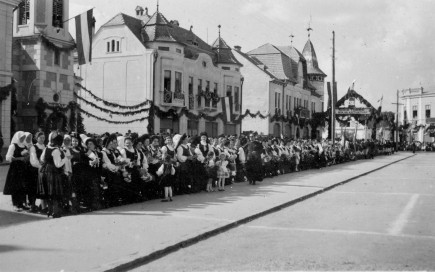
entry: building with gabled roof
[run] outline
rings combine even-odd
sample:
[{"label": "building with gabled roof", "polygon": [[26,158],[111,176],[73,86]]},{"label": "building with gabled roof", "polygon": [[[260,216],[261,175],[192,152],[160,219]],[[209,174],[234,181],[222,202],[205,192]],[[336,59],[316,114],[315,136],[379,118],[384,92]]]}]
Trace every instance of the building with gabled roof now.
[{"label": "building with gabled roof", "polygon": [[242,73],[244,78],[243,94],[242,98],[243,104],[242,111],[249,109],[252,114],[259,111],[264,115],[269,114],[269,118],[263,119],[246,117],[242,123],[242,131],[258,131],[266,135],[283,136],[291,138],[321,138],[323,128],[311,128],[309,122],[292,122],[293,118],[309,120],[313,113],[323,111],[323,86],[311,80],[308,68],[310,64],[300,52],[292,46],[277,46],[267,43],[246,53],[242,52],[240,47],[236,47],[235,53],[237,58],[243,65]]},{"label": "building with gabled roof", "polygon": [[[205,131],[212,137],[222,133],[232,134],[240,133],[240,123],[225,122],[221,116],[222,111],[220,97],[231,96],[233,101],[233,111],[235,118],[240,114],[241,94],[241,78],[240,69],[242,65],[235,57],[232,50],[220,36],[216,40],[211,46],[195,34],[192,27],[184,29],[177,20],[169,20],[157,9],[152,15],[148,15],[148,9],[139,6],[135,8],[136,17],[120,13],[101,26],[93,39],[93,64],[76,67],[76,74],[83,79],[82,85],[99,97],[107,101],[123,105],[134,105],[149,100],[154,104],[154,119],[150,124],[146,121],[129,124],[110,124],[90,118],[85,118],[85,125],[90,132],[102,133],[107,131],[124,133],[129,130],[141,133],[152,132],[157,133],[161,132],[184,133],[192,135]],[[148,112],[133,117],[113,114],[104,118],[115,121],[126,121],[148,116]],[[83,109],[97,116],[104,115],[99,110],[85,103],[80,103]],[[87,100],[101,107],[106,107],[101,101],[96,101],[85,92],[79,94]]]}]

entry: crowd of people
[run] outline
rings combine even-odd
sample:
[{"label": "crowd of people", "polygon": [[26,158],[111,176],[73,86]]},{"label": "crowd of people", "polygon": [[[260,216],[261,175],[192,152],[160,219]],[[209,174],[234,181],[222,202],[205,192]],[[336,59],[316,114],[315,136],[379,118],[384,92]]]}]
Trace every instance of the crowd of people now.
[{"label": "crowd of people", "polygon": [[41,130],[33,135],[27,132],[17,131],[13,137],[5,159],[11,163],[7,176],[4,191],[4,195],[11,195],[13,207],[17,211],[39,212],[55,218],[67,214],[73,214],[126,204],[161,198],[163,202],[173,201],[173,195],[188,194],[204,191],[208,192],[225,191],[226,185],[238,182],[248,182],[253,185],[267,178],[287,173],[313,168],[319,168],[359,159],[373,159],[374,155],[394,153],[394,143],[387,142],[382,144],[374,141],[338,142],[334,144],[326,140],[296,140],[276,138],[251,133],[247,135],[221,135],[215,138],[209,136],[205,133],[189,137],[185,134],[167,135],[140,135],[129,133],[125,135],[106,133],[102,135],[69,134],[56,131],[51,132],[47,137]]}]

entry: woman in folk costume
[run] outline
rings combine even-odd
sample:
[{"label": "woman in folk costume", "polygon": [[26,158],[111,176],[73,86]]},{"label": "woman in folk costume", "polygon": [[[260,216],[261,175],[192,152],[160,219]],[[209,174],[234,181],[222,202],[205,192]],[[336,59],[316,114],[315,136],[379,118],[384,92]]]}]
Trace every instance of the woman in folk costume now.
[{"label": "woman in folk costume", "polygon": [[143,146],[143,141],[141,137],[137,137],[133,142],[133,146],[137,152],[138,153],[139,161],[139,169],[143,183],[146,183],[152,180],[152,176],[148,173],[148,169],[149,167],[147,157],[144,151]]},{"label": "woman in folk costume", "polygon": [[[30,160],[30,156],[28,161],[27,159],[26,162],[26,174],[27,174],[25,186],[26,190],[27,202],[25,206],[26,208],[30,208],[31,212],[37,212],[36,203],[37,181],[37,177],[35,180],[35,174],[34,167],[31,165]],[[33,146],[33,136],[30,132],[25,132],[25,136],[26,136],[24,143],[30,155],[30,150]],[[37,169],[36,171],[36,177],[37,175]]]},{"label": "woman in folk costume", "polygon": [[255,138],[255,135],[252,135],[251,141],[249,142],[247,147],[246,168],[247,180],[248,178],[249,184],[255,185],[257,180],[258,181],[262,181],[263,179],[263,172],[262,159],[261,157],[263,150],[262,144]]},{"label": "woman in folk costume", "polygon": [[72,138],[70,135],[66,134],[63,141],[62,150],[64,152],[66,159],[64,167],[64,171],[66,178],[64,185],[64,197],[63,202],[64,208],[68,209],[72,213],[77,213],[79,209],[78,202],[76,196],[76,189],[73,182],[72,177],[72,161],[73,156],[72,151]]},{"label": "woman in folk costume", "polygon": [[71,178],[72,186],[74,189],[73,197],[77,198],[76,199],[77,205],[77,211],[79,212],[80,205],[79,205],[82,198],[81,189],[80,185],[86,183],[87,179],[86,172],[88,161],[84,152],[84,151],[81,139],[76,133],[71,133],[71,147],[69,151],[71,155],[71,160],[72,174]]},{"label": "woman in folk costume", "polygon": [[204,158],[207,156],[210,151],[213,151],[214,153],[214,149],[212,146],[209,142],[208,136],[206,132],[202,132],[200,135],[200,142],[198,146],[197,144],[197,147],[201,153]]},{"label": "woman in folk costume", "polygon": [[[45,148],[45,134],[42,132],[38,132],[35,136],[36,144],[32,145],[29,149],[30,155],[30,163],[31,167],[28,168],[29,172],[28,173],[29,184],[34,184],[34,188],[28,189],[28,193],[29,201],[31,206],[31,210],[34,212],[37,210],[35,202],[37,197],[38,178],[38,174],[39,170],[42,166],[42,162],[40,160],[42,154]],[[41,208],[42,210],[46,209],[46,204],[44,200],[41,200]],[[34,195],[31,194],[34,193]]]},{"label": "woman in folk costume", "polygon": [[39,198],[48,200],[48,211],[47,215],[56,218],[61,216],[61,210],[60,203],[63,197],[63,188],[65,180],[64,170],[63,169],[66,159],[65,155],[61,149],[63,141],[63,136],[52,134],[50,138],[52,143],[42,152],[41,159],[43,163],[39,173],[38,192]]},{"label": "woman in folk costume", "polygon": [[173,140],[176,152],[176,156],[179,164],[178,173],[178,180],[177,184],[178,188],[178,193],[191,193],[191,178],[190,169],[192,164],[192,160],[196,159],[196,156],[192,154],[190,149],[187,145],[187,134],[179,135],[181,134],[176,134],[173,138]]},{"label": "woman in folk costume", "polygon": [[116,206],[123,202],[127,203],[126,200],[130,198],[128,193],[132,194],[135,192],[129,192],[129,184],[124,179],[121,169],[125,166],[125,162],[117,148],[118,144],[116,134],[112,134],[105,138],[103,145],[102,155],[103,169],[103,174],[106,178],[105,181],[108,187],[106,191],[105,198],[105,202],[108,207]]},{"label": "woman in folk costume", "polygon": [[191,160],[191,166],[190,171],[192,183],[192,192],[198,192],[204,189],[206,185],[207,181],[207,175],[204,163],[205,158],[202,153],[198,147],[201,141],[199,136],[194,136],[190,139],[190,143],[188,145],[191,154],[193,154],[196,158]]},{"label": "woman in folk costume", "polygon": [[248,142],[247,138],[243,137],[241,137],[238,141],[237,139],[235,146],[237,151],[236,168],[236,177],[235,181],[238,182],[244,182],[246,178],[246,169],[245,167],[247,159],[246,155]]},{"label": "woman in folk costume", "polygon": [[100,189],[102,169],[102,154],[96,151],[96,147],[97,145],[96,140],[81,133],[82,144],[86,149],[82,159],[83,163],[83,167],[82,171],[86,178],[84,179],[80,179],[81,184],[78,184],[79,189],[82,200],[85,206],[89,210],[97,210],[101,208],[101,193]]},{"label": "woman in folk costume", "polygon": [[162,154],[159,146],[160,144],[160,137],[153,135],[150,140],[150,144],[148,146],[148,150],[149,150],[147,159],[148,161],[148,173],[152,175],[153,176],[153,180],[148,184],[147,183],[149,190],[149,197],[154,199],[159,197],[161,192],[160,186],[158,185],[157,176],[157,171],[161,165],[162,163]]},{"label": "woman in folk costume", "polygon": [[300,171],[299,168],[300,163],[301,159],[301,154],[302,150],[300,144],[301,143],[296,143],[293,145],[293,149],[295,160],[295,170],[296,172]]},{"label": "woman in folk costume", "polygon": [[263,139],[262,142],[264,151],[261,155],[263,163],[264,177],[272,177],[276,175],[276,171],[274,174],[274,169],[272,160],[273,156],[271,147],[269,146],[268,141],[267,139]]},{"label": "woman in folk costume", "polygon": [[141,190],[143,190],[139,170],[140,160],[137,152],[133,146],[133,140],[129,137],[125,137],[124,142],[124,148],[120,152],[124,160],[126,160],[127,164],[125,168],[131,177],[131,181],[130,186],[131,190],[135,192],[135,194],[131,196],[130,202],[138,202],[142,200]]},{"label": "woman in folk costume", "polygon": [[229,178],[230,175],[227,167],[228,163],[228,161],[226,158],[227,156],[223,153],[222,152],[219,156],[219,161],[216,162],[216,166],[218,167],[217,173],[218,183],[218,191],[225,191],[225,179]]},{"label": "woman in folk costume", "polygon": [[6,155],[6,160],[11,163],[8,172],[3,192],[4,195],[11,195],[12,201],[13,206],[15,211],[22,211],[24,207],[26,190],[25,192],[26,179],[27,177],[25,169],[26,169],[26,161],[29,160],[29,153],[24,142],[26,137],[23,131],[19,131],[14,134],[12,139]]},{"label": "woman in folk costume", "polygon": [[230,175],[226,180],[227,184],[226,185],[232,184],[236,173],[236,163],[235,161],[237,157],[237,155],[234,150],[230,147],[231,143],[231,141],[229,140],[225,140],[222,145],[222,150],[219,154],[224,154],[226,155],[226,159],[228,162],[229,175]]}]

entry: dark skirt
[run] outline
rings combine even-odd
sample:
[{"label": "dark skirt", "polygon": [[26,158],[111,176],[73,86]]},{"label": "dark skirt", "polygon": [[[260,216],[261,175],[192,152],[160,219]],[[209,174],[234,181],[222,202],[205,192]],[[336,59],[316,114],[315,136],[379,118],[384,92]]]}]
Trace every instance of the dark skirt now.
[{"label": "dark skirt", "polygon": [[44,164],[41,168],[39,172],[38,185],[37,190],[37,194],[38,198],[43,199],[59,199],[59,200],[63,198],[63,189],[65,181],[65,176],[62,168],[58,168],[51,164]]},{"label": "dark skirt", "polygon": [[14,161],[10,164],[9,168],[4,188],[3,193],[4,195],[25,194],[26,186],[26,163],[22,161]]},{"label": "dark skirt", "polygon": [[246,163],[246,172],[248,180],[252,182],[255,181],[262,181],[263,179],[263,167],[262,163],[261,158],[251,158],[253,159],[248,159]]},{"label": "dark skirt", "polygon": [[29,164],[26,165],[27,173],[26,181],[25,186],[26,188],[26,194],[28,194],[30,196],[35,196],[37,193],[38,181],[38,177],[39,169],[34,167]]},{"label": "dark skirt", "polygon": [[159,185],[162,187],[169,187],[173,185],[175,179],[174,175],[172,175],[168,174],[168,175],[160,177],[159,180]]}]

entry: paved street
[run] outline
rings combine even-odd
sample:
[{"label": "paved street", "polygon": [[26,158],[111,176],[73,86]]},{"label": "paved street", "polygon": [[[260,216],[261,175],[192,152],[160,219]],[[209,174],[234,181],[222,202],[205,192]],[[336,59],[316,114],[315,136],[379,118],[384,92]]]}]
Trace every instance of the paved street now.
[{"label": "paved street", "polygon": [[254,221],[215,237],[201,242],[139,268],[134,271],[178,271],[209,270],[213,271],[230,270],[243,271],[266,270],[435,270],[435,169],[434,164],[435,154],[419,153],[418,155],[358,179],[320,195]]},{"label": "paved street", "polygon": [[[10,199],[6,196],[0,196],[1,223],[7,213],[10,222],[0,226],[0,262],[2,271],[104,271],[116,268],[126,268],[132,265],[155,259],[163,254],[172,253],[137,269],[137,271],[214,270],[340,269],[389,269],[435,268],[429,257],[434,254],[433,211],[433,197],[435,193],[430,181],[435,171],[431,165],[435,155],[420,153],[416,156],[404,152],[391,156],[384,156],[335,166],[320,170],[312,170],[289,174],[266,180],[257,186],[251,186],[245,183],[235,185],[222,192],[177,196],[172,203],[162,203],[158,200],[119,207],[81,215],[48,220],[39,216],[10,212]],[[222,231],[254,218],[321,192],[345,181],[383,167],[383,169],[277,212],[227,232]],[[218,235],[178,251],[174,250],[217,233]]]}]

